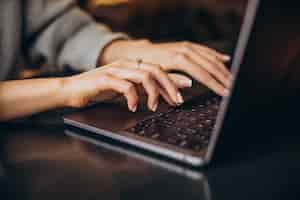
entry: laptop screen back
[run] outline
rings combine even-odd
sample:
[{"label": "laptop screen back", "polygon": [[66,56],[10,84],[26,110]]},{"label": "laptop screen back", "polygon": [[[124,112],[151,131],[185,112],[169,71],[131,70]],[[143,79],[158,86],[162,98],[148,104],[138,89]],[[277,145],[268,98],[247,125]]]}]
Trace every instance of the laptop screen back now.
[{"label": "laptop screen back", "polygon": [[[282,124],[275,122],[280,122],[280,118],[288,117],[280,115],[280,111],[284,110],[286,104],[292,95],[296,92],[297,78],[300,74],[297,69],[300,52],[300,27],[298,24],[300,20],[300,15],[297,9],[296,3],[289,1],[276,0],[271,2],[254,0],[249,0],[247,12],[244,20],[244,24],[241,30],[232,66],[232,69],[235,75],[235,81],[230,102],[225,100],[224,104],[227,109],[226,116],[222,122],[219,120],[218,129],[215,131],[222,130],[218,139],[217,152],[217,158],[229,156],[222,156],[229,153],[245,156],[245,152],[251,152],[254,143],[259,143],[264,139],[268,140],[274,130],[278,129]],[[208,156],[211,156],[213,148],[211,150]]]}]

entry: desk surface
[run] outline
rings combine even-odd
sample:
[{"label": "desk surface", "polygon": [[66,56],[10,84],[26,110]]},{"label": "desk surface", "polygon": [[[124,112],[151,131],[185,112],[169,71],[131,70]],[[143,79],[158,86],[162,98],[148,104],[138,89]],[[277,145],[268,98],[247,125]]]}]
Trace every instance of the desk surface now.
[{"label": "desk surface", "polygon": [[6,173],[9,189],[5,191],[18,199],[70,199],[74,200],[81,199],[163,199],[202,199],[206,200],[239,199],[273,199],[299,199],[299,193],[300,167],[299,153],[300,149],[298,136],[270,140],[267,151],[250,159],[240,160],[210,166],[204,169],[189,169],[154,158],[148,157],[132,150],[127,151],[112,144],[90,141],[86,141],[70,135],[65,134],[64,128],[60,126],[50,128],[42,127],[26,127],[8,128],[1,132],[1,155]]}]

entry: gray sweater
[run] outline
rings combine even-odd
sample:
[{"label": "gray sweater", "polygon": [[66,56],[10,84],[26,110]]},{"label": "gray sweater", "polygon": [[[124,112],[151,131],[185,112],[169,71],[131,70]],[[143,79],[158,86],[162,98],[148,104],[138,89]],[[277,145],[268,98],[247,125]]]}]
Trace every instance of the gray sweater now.
[{"label": "gray sweater", "polygon": [[126,35],[119,33],[112,33],[109,28],[102,24],[97,23],[87,14],[78,8],[74,0],[0,0],[0,80],[7,79],[9,74],[13,69],[20,58],[26,57],[26,60],[33,64],[42,59],[52,71],[64,70],[65,66],[70,66],[75,70],[84,71],[89,70],[95,67],[97,58],[105,46],[113,40],[121,38],[127,38]]}]

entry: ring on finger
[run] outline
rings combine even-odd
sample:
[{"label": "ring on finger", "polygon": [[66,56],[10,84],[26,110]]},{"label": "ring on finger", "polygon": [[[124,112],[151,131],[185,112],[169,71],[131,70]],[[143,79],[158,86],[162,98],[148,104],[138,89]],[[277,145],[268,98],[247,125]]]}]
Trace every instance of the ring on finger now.
[{"label": "ring on finger", "polygon": [[143,63],[143,60],[141,59],[137,59],[137,69],[140,69]]}]

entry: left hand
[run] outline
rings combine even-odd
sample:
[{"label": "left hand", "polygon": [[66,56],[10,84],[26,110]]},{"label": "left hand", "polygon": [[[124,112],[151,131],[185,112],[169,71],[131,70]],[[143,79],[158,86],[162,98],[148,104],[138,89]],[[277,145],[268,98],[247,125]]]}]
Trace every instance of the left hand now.
[{"label": "left hand", "polygon": [[187,74],[203,84],[221,96],[228,96],[231,82],[231,75],[224,63],[230,60],[229,56],[221,53],[202,45],[189,42],[159,43],[157,45],[146,40],[119,40],[114,42],[107,47],[99,60],[101,64],[111,63],[117,60],[121,59],[136,60],[140,59],[144,62],[156,64],[161,66],[164,71],[176,71],[183,72]]}]

